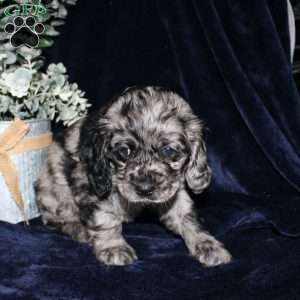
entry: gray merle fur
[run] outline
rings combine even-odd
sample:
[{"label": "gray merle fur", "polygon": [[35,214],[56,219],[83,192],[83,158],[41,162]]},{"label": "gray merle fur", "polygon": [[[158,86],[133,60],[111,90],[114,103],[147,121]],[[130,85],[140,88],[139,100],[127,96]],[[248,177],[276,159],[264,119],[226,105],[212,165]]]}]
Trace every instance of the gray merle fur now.
[{"label": "gray merle fur", "polygon": [[211,171],[207,163],[206,150],[203,138],[203,124],[192,111],[189,105],[177,93],[157,87],[138,88],[134,87],[124,91],[100,111],[90,114],[65,131],[50,147],[48,159],[44,166],[37,187],[37,199],[44,223],[53,226],[70,235],[73,239],[90,244],[98,260],[109,265],[123,265],[131,263],[137,259],[134,249],[127,243],[122,234],[122,223],[132,221],[143,210],[149,208],[157,212],[160,220],[166,227],[182,237],[190,253],[200,262],[207,266],[211,266],[230,262],[231,256],[222,244],[201,227],[197,219],[192,200],[187,191],[188,186],[193,193],[200,193],[209,186],[211,175]]}]

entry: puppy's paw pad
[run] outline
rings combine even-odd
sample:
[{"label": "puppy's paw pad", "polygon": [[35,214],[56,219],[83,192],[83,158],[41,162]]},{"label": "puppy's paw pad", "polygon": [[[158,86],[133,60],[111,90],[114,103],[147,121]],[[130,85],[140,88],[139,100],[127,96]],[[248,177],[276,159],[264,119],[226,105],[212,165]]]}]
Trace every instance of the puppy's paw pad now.
[{"label": "puppy's paw pad", "polygon": [[137,258],[137,257],[133,248],[128,245],[124,244],[126,245],[122,245],[110,248],[105,249],[98,252],[96,254],[97,259],[107,265],[127,265],[133,263]]},{"label": "puppy's paw pad", "polygon": [[200,241],[196,246],[194,255],[200,262],[206,266],[216,266],[222,264],[226,264],[230,262],[232,258],[231,254],[227,251],[221,243],[215,240],[213,240],[207,239],[209,240]]}]

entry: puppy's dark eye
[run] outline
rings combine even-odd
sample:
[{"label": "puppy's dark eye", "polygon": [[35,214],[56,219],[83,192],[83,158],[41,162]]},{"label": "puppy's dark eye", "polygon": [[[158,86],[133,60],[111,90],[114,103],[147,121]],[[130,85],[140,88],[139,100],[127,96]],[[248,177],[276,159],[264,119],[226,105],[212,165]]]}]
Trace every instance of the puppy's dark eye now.
[{"label": "puppy's dark eye", "polygon": [[114,152],[118,160],[124,161],[128,159],[131,153],[131,152],[130,148],[126,145],[121,145],[117,147]]},{"label": "puppy's dark eye", "polygon": [[169,146],[163,146],[165,147],[161,148],[160,152],[163,157],[166,158],[174,160],[175,159],[179,156],[179,151],[178,151],[175,149]]}]

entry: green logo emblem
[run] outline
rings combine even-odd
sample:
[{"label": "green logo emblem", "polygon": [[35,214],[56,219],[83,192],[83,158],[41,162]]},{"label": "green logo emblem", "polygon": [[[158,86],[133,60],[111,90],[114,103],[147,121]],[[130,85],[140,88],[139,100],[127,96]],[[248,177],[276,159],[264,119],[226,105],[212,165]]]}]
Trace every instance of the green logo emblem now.
[{"label": "green logo emblem", "polygon": [[[25,0],[24,3],[10,5],[4,9],[4,15],[9,17],[14,16],[24,16],[22,17],[31,16],[42,16],[46,14],[47,13],[47,9],[41,2],[41,0],[29,2],[30,1]],[[3,1],[4,0],[0,1],[3,2]]]}]

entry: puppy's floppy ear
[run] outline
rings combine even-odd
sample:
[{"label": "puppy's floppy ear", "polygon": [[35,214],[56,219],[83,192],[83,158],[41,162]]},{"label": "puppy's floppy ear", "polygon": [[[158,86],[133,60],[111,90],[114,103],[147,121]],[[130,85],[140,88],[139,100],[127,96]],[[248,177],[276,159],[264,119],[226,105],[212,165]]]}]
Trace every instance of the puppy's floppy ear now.
[{"label": "puppy's floppy ear", "polygon": [[95,113],[89,115],[84,121],[81,130],[80,134],[80,138],[79,151],[80,159],[85,165],[88,178],[90,184],[94,193],[101,199],[105,198],[110,194],[112,186],[111,174],[110,165],[108,160],[105,154],[108,137],[108,131],[105,127],[105,121],[101,123],[101,120],[105,120],[103,116]]},{"label": "puppy's floppy ear", "polygon": [[190,146],[190,157],[186,169],[185,174],[185,178],[188,185],[195,194],[201,193],[210,184],[211,178],[211,170],[207,163],[206,149],[202,134],[202,129],[203,127],[200,121],[196,117],[189,121],[186,132]]}]

